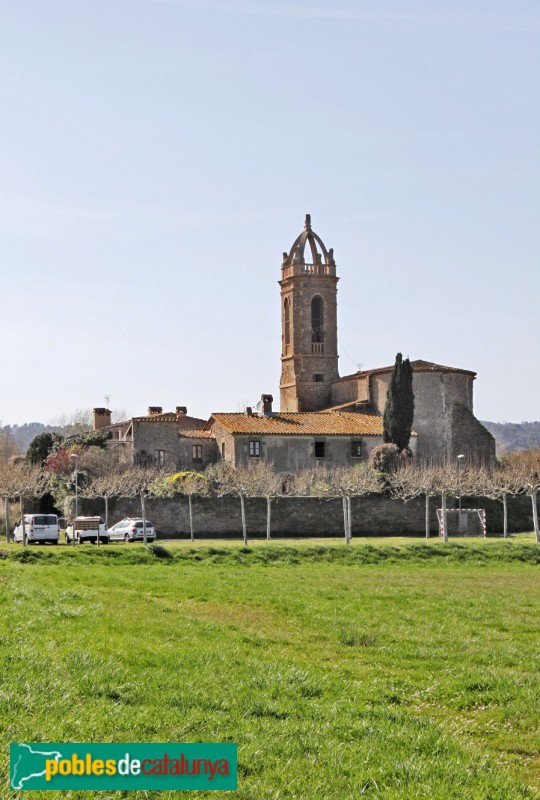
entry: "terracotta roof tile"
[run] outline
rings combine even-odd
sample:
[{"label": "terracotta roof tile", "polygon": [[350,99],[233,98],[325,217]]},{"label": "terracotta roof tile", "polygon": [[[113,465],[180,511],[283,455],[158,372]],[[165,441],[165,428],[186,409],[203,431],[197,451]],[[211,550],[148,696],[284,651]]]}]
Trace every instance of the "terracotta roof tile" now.
[{"label": "terracotta roof tile", "polygon": [[213,439],[214,437],[211,430],[205,430],[199,429],[195,430],[185,429],[179,429],[179,436],[185,438],[196,438]]},{"label": "terracotta roof tile", "polygon": [[327,408],[324,410],[327,412],[343,411],[347,410],[354,411],[356,408],[358,411],[362,411],[366,409],[369,411],[371,405],[369,400],[353,400],[344,403]]},{"label": "terracotta roof tile", "polygon": [[211,416],[208,426],[212,425],[213,421],[218,423],[231,433],[239,433],[269,435],[336,435],[351,436],[367,435],[382,436],[383,430],[382,417],[374,412],[366,410],[358,412],[314,412],[276,413],[271,416],[249,416],[243,413],[216,413]]},{"label": "terracotta roof tile", "polygon": [[180,429],[197,429],[205,424],[206,420],[182,414],[177,415],[176,413],[172,412],[145,416],[134,417],[132,421],[156,424],[157,423],[173,423],[178,425]]},{"label": "terracotta roof tile", "polygon": [[[411,361],[413,372],[440,372],[464,374],[475,377],[477,373],[470,370],[442,365],[432,362],[418,359]],[[354,378],[358,378],[376,374],[382,374],[391,372],[394,365],[383,367],[360,371],[337,379],[334,383],[341,381],[347,381]]]}]

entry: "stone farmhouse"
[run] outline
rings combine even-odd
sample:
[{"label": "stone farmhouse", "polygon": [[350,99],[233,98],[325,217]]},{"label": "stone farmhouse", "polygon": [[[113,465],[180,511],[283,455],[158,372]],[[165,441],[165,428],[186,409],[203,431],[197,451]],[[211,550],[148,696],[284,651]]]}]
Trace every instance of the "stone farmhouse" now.
[{"label": "stone farmhouse", "polygon": [[[277,471],[295,472],[321,463],[329,467],[351,465],[368,457],[371,450],[382,442],[382,418],[392,365],[340,377],[338,368],[337,301],[337,277],[334,253],[312,229],[310,216],[306,215],[304,228],[288,252],[284,252],[281,267],[281,319],[282,323],[280,399],[280,412],[273,411],[273,396],[264,393],[256,411],[248,407],[244,413],[214,413],[206,420],[188,415],[186,407],[178,406],[174,412],[163,412],[162,406],[150,407],[147,414],[111,425],[111,412],[105,408],[94,409],[94,429],[109,430],[113,436],[109,446],[120,448],[124,460],[136,463],[154,463],[172,469],[200,470],[221,458],[237,467],[260,461],[272,462]],[[462,454],[475,461],[492,461],[495,456],[495,440],[473,414],[473,383],[477,374],[470,370],[440,365],[429,361],[417,360],[412,362],[415,409],[411,449],[419,458],[446,461]]]}]

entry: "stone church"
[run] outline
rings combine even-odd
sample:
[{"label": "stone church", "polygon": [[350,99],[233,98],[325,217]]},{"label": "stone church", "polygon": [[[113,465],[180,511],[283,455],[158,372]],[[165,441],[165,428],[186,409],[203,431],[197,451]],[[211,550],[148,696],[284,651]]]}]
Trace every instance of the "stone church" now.
[{"label": "stone church", "polygon": [[[171,469],[201,469],[221,458],[238,467],[258,461],[272,462],[277,471],[295,472],[319,464],[329,467],[350,465],[367,458],[371,450],[382,442],[382,418],[392,365],[340,377],[338,367],[337,303],[337,275],[333,249],[327,249],[322,240],[312,229],[310,215],[306,215],[304,229],[288,252],[284,252],[281,267],[281,319],[282,325],[280,399],[280,412],[273,411],[273,396],[264,394],[256,410],[248,408],[242,413],[216,412],[207,420],[187,415],[186,407],[178,406],[174,412],[163,412],[162,406],[150,407],[147,415],[111,425],[111,414],[107,409],[94,409],[94,428],[111,431],[111,447],[118,447],[126,461],[160,464]],[[415,407],[411,448],[416,457],[441,461],[454,460],[459,453],[478,463],[495,459],[495,440],[475,417],[473,411],[473,384],[476,372],[415,359],[412,363]]]}]

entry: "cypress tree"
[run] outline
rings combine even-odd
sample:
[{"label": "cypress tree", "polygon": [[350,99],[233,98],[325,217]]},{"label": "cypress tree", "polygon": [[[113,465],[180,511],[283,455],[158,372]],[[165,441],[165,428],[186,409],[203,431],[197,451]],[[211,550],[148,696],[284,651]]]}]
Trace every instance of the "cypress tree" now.
[{"label": "cypress tree", "polygon": [[413,370],[408,358],[403,361],[402,354],[398,353],[396,357],[395,364],[391,375],[383,418],[383,442],[392,443],[398,447],[400,451],[407,448],[409,444],[412,428],[414,412],[414,397],[412,385]]}]

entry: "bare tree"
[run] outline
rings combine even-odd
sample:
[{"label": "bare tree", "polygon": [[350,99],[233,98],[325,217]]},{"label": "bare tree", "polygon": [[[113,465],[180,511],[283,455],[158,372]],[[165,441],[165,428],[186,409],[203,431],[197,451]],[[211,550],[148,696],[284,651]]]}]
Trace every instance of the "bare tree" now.
[{"label": "bare tree", "polygon": [[487,467],[481,467],[477,470],[478,486],[478,494],[498,500],[502,503],[503,509],[503,537],[507,539],[508,533],[508,497],[519,493],[522,487],[518,475],[511,465],[504,462],[494,469]]},{"label": "bare tree", "polygon": [[259,480],[258,465],[250,465],[245,468],[236,468],[223,461],[208,466],[205,474],[210,484],[219,496],[230,494],[237,496],[240,501],[242,532],[244,544],[246,547],[248,542],[245,508],[245,497],[255,495]]},{"label": "bare tree", "polygon": [[6,530],[6,541],[10,542],[10,530],[9,507],[10,500],[15,498],[17,495],[19,481],[18,480],[19,468],[7,459],[0,461],[0,495],[4,501],[4,506]]},{"label": "bare tree", "polygon": [[462,468],[452,461],[444,464],[434,464],[431,468],[433,477],[430,479],[431,491],[441,496],[442,516],[442,537],[444,542],[448,542],[448,520],[447,505],[449,497],[473,496],[482,492],[483,483],[482,474],[478,467],[471,463]]},{"label": "bare tree", "polygon": [[444,464],[433,464],[432,488],[435,493],[441,496],[442,526],[442,538],[444,542],[448,543],[448,526],[447,505],[448,497],[458,494],[458,484],[460,481],[460,477],[457,466],[451,462]]},{"label": "bare tree", "polygon": [[[105,474],[95,474],[79,488],[79,496],[88,499],[102,499],[104,502],[104,510],[105,528],[109,529],[109,499],[120,496],[126,484],[125,478],[120,467],[117,466]],[[96,541],[99,547],[99,534]],[[73,537],[73,543],[75,543],[75,537]]]},{"label": "bare tree", "polygon": [[333,487],[330,472],[320,467],[315,467],[310,469],[304,470],[296,475],[292,484],[292,492],[297,496],[326,497],[328,498],[336,496],[335,488]]},{"label": "bare tree", "polygon": [[521,492],[529,495],[531,500],[534,531],[536,542],[540,545],[540,534],[538,510],[538,493],[540,490],[540,449],[508,455],[504,460],[505,469],[510,470]]},{"label": "bare tree", "polygon": [[203,496],[208,493],[208,482],[205,476],[201,473],[192,471],[181,473],[174,477],[174,481],[173,485],[174,491],[186,495],[188,499],[189,520],[190,528],[190,538],[193,543],[194,539],[193,506],[193,495]]},{"label": "bare tree", "polygon": [[9,428],[4,428],[0,420],[0,463],[6,462],[11,457],[20,453],[20,449],[16,444]]},{"label": "bare tree", "polygon": [[49,420],[48,426],[56,428],[61,428],[66,435],[70,435],[87,432],[92,429],[92,408],[77,408],[70,414],[63,414],[53,419]]},{"label": "bare tree", "polygon": [[27,540],[24,513],[24,499],[29,498],[41,498],[48,488],[49,475],[39,467],[31,465],[25,461],[11,460],[0,464],[0,494],[4,499],[6,518],[6,540],[10,541],[9,528],[9,499],[19,498],[20,511],[23,531],[23,546],[27,546]]},{"label": "bare tree", "polygon": [[153,494],[153,485],[157,485],[163,477],[163,472],[156,467],[148,466],[136,466],[117,472],[118,480],[118,496],[133,498],[139,496],[141,505],[141,513],[143,524],[143,541],[146,546],[147,543],[146,520],[146,500],[148,496]]},{"label": "bare tree", "polygon": [[424,515],[425,521],[424,530],[426,540],[430,535],[430,528],[429,505],[430,498],[437,494],[436,467],[429,463],[416,463],[412,461],[403,461],[398,468],[389,478],[391,492],[393,496],[401,499],[405,502],[423,495],[425,499],[425,511]]},{"label": "bare tree", "polygon": [[346,544],[350,544],[352,537],[352,521],[351,498],[376,493],[381,490],[381,477],[369,463],[361,463],[349,468],[337,468],[329,473],[329,482],[335,493],[342,498],[345,540]]},{"label": "bare tree", "polygon": [[80,467],[88,473],[89,481],[81,486],[80,493],[82,497],[103,499],[105,510],[105,526],[109,527],[108,511],[109,499],[118,496],[118,490],[122,483],[122,474],[124,470],[120,467],[118,451],[96,447],[91,447],[81,453]]},{"label": "bare tree", "polygon": [[271,540],[271,522],[272,498],[282,494],[282,478],[275,473],[272,465],[263,462],[252,465],[248,468],[249,473],[246,477],[247,492],[249,496],[266,497],[266,536],[267,540]]}]

